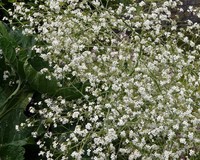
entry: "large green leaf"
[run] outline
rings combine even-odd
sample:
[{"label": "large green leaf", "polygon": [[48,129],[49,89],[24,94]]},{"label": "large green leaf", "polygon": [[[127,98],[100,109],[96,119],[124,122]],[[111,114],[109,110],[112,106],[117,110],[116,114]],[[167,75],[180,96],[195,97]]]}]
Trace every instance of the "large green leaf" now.
[{"label": "large green leaf", "polygon": [[[0,99],[0,106],[3,106],[3,105],[5,102],[7,98],[8,97],[6,92],[5,91],[1,86],[0,89],[0,96],[1,94]],[[2,110],[2,107],[0,109]]]},{"label": "large green leaf", "polygon": [[0,20],[0,35],[4,36],[2,37],[7,37],[8,39],[9,35],[6,28],[2,22]]},{"label": "large green leaf", "polygon": [[89,83],[82,84],[84,83],[80,83],[72,84],[66,87],[59,88],[57,84],[57,80],[52,76],[51,80],[50,80],[45,77],[51,75],[49,72],[42,74],[38,71],[41,69],[48,66],[47,64],[41,62],[40,58],[37,58],[37,61],[26,61],[24,65],[24,67],[26,78],[28,82],[32,88],[40,93],[46,93],[51,96],[61,96],[67,100],[72,100],[80,98],[83,96],[85,88],[88,84]]},{"label": "large green leaf", "polygon": [[18,68],[18,63],[15,49],[16,47],[15,41],[9,34],[6,27],[5,26],[1,21],[0,24],[0,49],[2,49],[3,53],[2,51],[5,61],[15,70],[19,69]]},{"label": "large green leaf", "polygon": [[46,93],[50,95],[54,94],[56,91],[58,87],[57,84],[57,80],[53,77],[52,76],[51,80],[50,80],[45,77],[50,75],[50,73],[49,73],[42,74],[39,72],[34,68],[33,67],[27,60],[24,65],[24,69],[26,77],[27,80],[31,87],[35,90],[41,93]]},{"label": "large green leaf", "polygon": [[1,125],[0,132],[0,145],[10,143],[16,140],[20,140],[25,138],[28,135],[24,135],[15,131],[15,125],[18,125],[25,120],[25,118],[24,111],[29,102],[28,98],[32,96],[32,93],[30,93],[26,91],[20,91],[19,93],[15,95],[6,102],[8,103],[4,103],[2,107],[1,105],[1,111],[5,108],[7,109],[3,111],[5,112],[1,112],[0,119],[0,127]]},{"label": "large green leaf", "polygon": [[49,63],[48,62],[43,60],[39,55],[35,54],[33,58],[32,56],[29,60],[28,58],[28,61],[33,68],[38,72],[42,69],[44,68],[48,68],[51,72],[52,68],[49,67]]},{"label": "large green leaf", "polygon": [[26,59],[31,57],[32,51],[32,49],[31,49],[35,44],[35,40],[33,36],[29,36],[22,34],[22,30],[18,29],[14,30],[10,30],[9,33],[10,38],[11,38],[18,47],[19,49],[17,56],[19,60],[20,61],[25,62]]},{"label": "large green leaf", "polygon": [[65,98],[67,100],[74,100],[80,98],[82,98],[85,94],[85,89],[89,84],[88,80],[87,82],[83,83],[78,83],[72,84],[68,87],[64,87],[57,90],[55,94],[55,96],[61,96]]},{"label": "large green leaf", "polygon": [[73,87],[65,87],[57,90],[55,95],[57,96],[61,96],[65,98],[67,100],[72,100],[77,99],[82,97],[82,93],[77,89]]},{"label": "large green leaf", "polygon": [[0,48],[2,49],[4,58],[5,58],[8,63],[15,69],[17,68],[17,60],[16,56],[15,49],[13,46],[13,45],[10,41],[10,40],[4,37],[0,37]]},{"label": "large green leaf", "polygon": [[0,86],[1,94],[0,103],[1,107],[0,108],[1,112],[0,119],[0,159],[5,160],[23,160],[23,156],[25,151],[23,147],[22,146],[26,144],[29,136],[30,136],[30,131],[26,129],[26,130],[19,131],[19,132],[15,130],[15,126],[25,121],[26,118],[24,114],[24,111],[29,102],[28,98],[32,96],[32,93],[28,92],[29,91],[22,90],[14,94],[10,97],[6,97],[8,96],[5,90],[3,90]]},{"label": "large green leaf", "polygon": [[[19,90],[20,90],[21,85],[21,81],[19,80],[17,87],[13,92],[14,93],[11,93],[7,99],[5,101],[0,107],[1,111],[0,112],[0,121],[9,111],[9,110],[13,108],[12,103],[13,100],[16,95],[17,95]],[[10,104],[11,102],[11,106]]]},{"label": "large green leaf", "polygon": [[25,150],[22,146],[8,145],[1,147],[0,150],[0,159],[5,160],[24,160],[24,156]]},{"label": "large green leaf", "polygon": [[[24,63],[27,59],[27,58],[31,57],[32,51],[31,49],[32,47],[35,43],[34,37],[30,36],[23,35],[21,30],[14,30],[14,31],[10,29],[10,31],[1,21],[0,24],[0,49],[2,49],[3,53],[3,55],[6,61],[15,71],[20,78],[23,79],[25,78],[24,67],[23,68]],[[16,54],[16,48],[18,48],[18,52]]]}]

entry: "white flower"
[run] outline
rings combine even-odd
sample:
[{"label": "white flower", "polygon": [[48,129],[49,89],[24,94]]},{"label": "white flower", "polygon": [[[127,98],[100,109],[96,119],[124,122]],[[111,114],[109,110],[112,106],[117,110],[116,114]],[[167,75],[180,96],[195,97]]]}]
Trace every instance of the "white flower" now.
[{"label": "white flower", "polygon": [[180,138],[180,143],[185,144],[186,144],[186,139],[184,138]]},{"label": "white flower", "polygon": [[112,107],[111,104],[107,104],[109,103],[105,104],[105,108],[111,108]]},{"label": "white flower", "polygon": [[30,107],[29,109],[30,113],[35,113],[36,110],[34,109],[36,108]]},{"label": "white flower", "polygon": [[38,134],[37,132],[33,132],[31,133],[34,138],[36,138]]},{"label": "white flower", "polygon": [[3,52],[1,48],[0,51],[0,60],[3,56]]},{"label": "white flower", "polygon": [[188,138],[191,140],[193,140],[193,135],[195,135],[191,132],[188,133]]},{"label": "white flower", "polygon": [[72,114],[72,118],[78,118],[78,117],[80,113],[76,111]]},{"label": "white flower", "polygon": [[142,0],[139,4],[140,7],[142,7],[147,4],[143,1]]},{"label": "white flower", "polygon": [[60,148],[62,152],[66,151],[66,149],[67,149],[65,144],[62,143],[60,147]]},{"label": "white flower", "polygon": [[97,7],[101,6],[100,5],[100,4],[99,0],[93,0],[92,3]]},{"label": "white flower", "polygon": [[62,99],[61,102],[61,104],[65,104],[66,103],[65,99]]},{"label": "white flower", "polygon": [[87,123],[85,127],[86,129],[91,130],[92,125],[90,124],[92,123]]},{"label": "white flower", "polygon": [[172,153],[173,152],[165,150],[164,153],[164,159],[168,160],[170,156]]},{"label": "white flower", "polygon": [[19,129],[19,125],[15,125],[16,132],[17,131],[21,131]]},{"label": "white flower", "polygon": [[[59,152],[62,159],[81,159],[86,153],[90,159],[102,160],[107,159],[117,159],[121,156],[125,159],[180,159],[182,155],[190,157],[196,153],[191,148],[197,148],[199,141],[197,134],[197,127],[199,123],[199,110],[192,107],[199,106],[198,100],[200,96],[197,90],[200,83],[200,78],[198,55],[200,47],[196,42],[198,41],[200,28],[199,24],[187,21],[189,25],[185,27],[177,25],[178,15],[181,2],[172,1],[156,2],[146,5],[146,0],[138,3],[130,0],[129,5],[114,3],[115,7],[110,7],[112,0],[107,5],[98,0],[87,1],[83,0],[53,0],[45,2],[36,0],[36,5],[29,7],[25,4],[15,3],[15,11],[10,15],[28,24],[23,26],[24,34],[34,34],[36,44],[31,48],[32,54],[36,54],[49,63],[49,69],[45,68],[40,71],[49,79],[55,78],[59,87],[70,87],[73,91],[69,95],[76,93],[83,94],[81,98],[69,101],[65,96],[60,97],[43,94],[34,105],[34,113],[40,114],[27,120],[23,126],[34,127],[38,124],[47,129],[53,127],[52,132],[45,132],[39,147],[44,150],[44,158],[53,160],[51,154]],[[9,84],[16,85],[12,69],[10,74],[5,73],[11,80]],[[45,138],[49,138],[52,144],[46,144]],[[194,15],[196,7],[189,9]],[[63,127],[63,133],[60,133],[59,127]],[[79,84],[84,84],[86,87],[80,87]],[[181,41],[188,44],[182,46]],[[19,54],[19,47],[15,53]],[[191,38],[190,33],[195,33]],[[69,148],[71,155],[67,152]],[[144,150],[152,151],[146,153]]]},{"label": "white flower", "polygon": [[126,133],[127,132],[123,131],[119,134],[123,137],[126,137]]},{"label": "white flower", "polygon": [[186,43],[190,42],[189,41],[188,37],[184,37],[183,41]]},{"label": "white flower", "polygon": [[174,133],[171,129],[168,134],[168,137],[170,141],[173,137],[175,137],[175,131]]},{"label": "white flower", "polygon": [[189,153],[190,156],[192,156],[196,153],[195,152],[194,150],[190,150]]},{"label": "white flower", "polygon": [[3,80],[7,80],[9,78],[10,72],[6,70],[6,71],[3,72]]}]

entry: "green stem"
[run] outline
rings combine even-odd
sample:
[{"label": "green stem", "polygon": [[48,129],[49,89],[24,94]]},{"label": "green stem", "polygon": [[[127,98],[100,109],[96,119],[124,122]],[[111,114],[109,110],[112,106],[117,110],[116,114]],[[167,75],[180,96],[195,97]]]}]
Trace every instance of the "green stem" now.
[{"label": "green stem", "polygon": [[0,108],[3,108],[1,112],[0,113],[0,120],[12,109],[6,110],[8,109],[6,105],[9,101],[10,100],[17,94],[21,86],[21,81],[19,78],[19,82],[17,87],[13,93],[9,96]]}]

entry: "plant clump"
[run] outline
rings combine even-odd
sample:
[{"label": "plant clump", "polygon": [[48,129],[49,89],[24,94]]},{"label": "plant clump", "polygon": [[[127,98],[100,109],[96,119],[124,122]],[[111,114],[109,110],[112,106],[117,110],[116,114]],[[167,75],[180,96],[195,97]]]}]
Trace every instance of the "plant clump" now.
[{"label": "plant clump", "polygon": [[[200,147],[200,92],[200,63],[199,59],[200,45],[200,24],[192,22],[189,18],[183,22],[188,25],[181,26],[179,22],[179,17],[183,11],[181,7],[182,2],[178,0],[168,0],[161,2],[142,1],[137,3],[133,0],[128,3],[116,3],[113,7],[109,1],[93,0],[53,0],[49,1],[39,0],[30,6],[22,2],[14,3],[14,12],[9,13],[15,18],[10,22],[16,29],[20,25],[23,29],[23,35],[34,36],[36,43],[31,47],[32,52],[30,57],[24,65],[28,67],[24,74],[31,78],[28,80],[34,79],[28,71],[32,67],[37,78],[44,74],[45,83],[55,82],[46,89],[41,89],[40,81],[30,82],[41,94],[37,101],[29,109],[31,115],[24,124],[18,125],[17,130],[25,126],[33,128],[32,136],[38,139],[37,144],[40,149],[39,155],[45,157],[49,160],[58,159],[89,159],[100,160],[109,159],[113,160],[120,159],[126,159],[130,160],[137,159],[178,159],[182,158],[191,159],[199,156]],[[198,8],[190,7],[187,12],[200,16]],[[42,68],[34,65],[38,59],[42,61]],[[75,99],[70,97],[71,93],[76,93]],[[6,80],[9,75],[6,71],[4,76]],[[67,93],[64,88],[70,88]]]}]

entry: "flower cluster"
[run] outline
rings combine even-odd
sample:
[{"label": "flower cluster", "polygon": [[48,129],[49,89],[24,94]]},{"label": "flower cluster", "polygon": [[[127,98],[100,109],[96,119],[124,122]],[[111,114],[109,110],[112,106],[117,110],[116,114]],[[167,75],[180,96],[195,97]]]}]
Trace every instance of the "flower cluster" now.
[{"label": "flower cluster", "polygon": [[[85,88],[86,92],[84,97],[76,100],[68,101],[63,97],[50,97],[43,95],[41,101],[36,103],[31,109],[35,116],[27,121],[27,125],[31,127],[40,124],[46,129],[46,133],[37,143],[41,150],[39,155],[44,156],[49,160],[54,159],[79,159],[87,158],[97,160],[112,159],[146,159],[176,159],[185,158],[189,159],[199,154],[200,138],[200,92],[200,66],[199,55],[200,49],[199,38],[200,24],[194,23],[187,18],[183,27],[179,22],[182,11],[180,0],[167,0],[162,3],[149,3],[142,0],[139,4],[134,1],[128,4],[118,3],[115,7],[109,6],[109,0],[104,3],[99,0],[93,0],[89,2],[85,0],[52,0],[50,1],[35,1],[35,5],[30,7],[21,2],[15,4],[15,9],[13,17],[23,22],[24,34],[36,35],[37,44],[31,48],[42,58],[49,63],[51,75],[57,79],[60,86],[66,86],[65,82],[72,83],[74,77],[80,82],[84,83],[88,81],[89,85]],[[187,11],[199,15],[198,9],[190,7]],[[32,133],[35,138],[39,133],[39,128]],[[40,73],[47,72],[49,68],[43,68]]]}]

